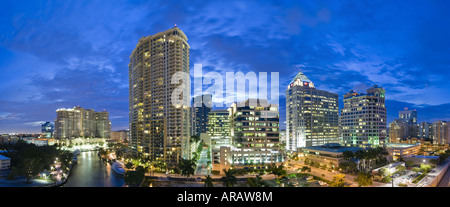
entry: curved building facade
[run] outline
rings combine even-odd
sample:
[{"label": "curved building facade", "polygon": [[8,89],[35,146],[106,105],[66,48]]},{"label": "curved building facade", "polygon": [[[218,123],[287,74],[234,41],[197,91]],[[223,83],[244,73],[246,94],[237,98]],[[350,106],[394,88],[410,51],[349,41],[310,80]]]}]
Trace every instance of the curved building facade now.
[{"label": "curved building facade", "polygon": [[[131,144],[134,154],[138,156],[146,156],[153,160],[162,161],[166,163],[177,163],[182,155],[182,148],[190,136],[189,127],[189,107],[190,87],[189,72],[189,51],[190,47],[187,41],[187,37],[179,28],[175,27],[171,29],[149,36],[141,38],[130,56],[129,71],[129,119],[131,138]],[[173,103],[174,93],[181,102]],[[181,72],[188,75],[175,76]],[[180,88],[184,89],[181,94],[177,92]],[[182,76],[182,80],[177,78]],[[173,84],[173,79],[177,80]]]}]

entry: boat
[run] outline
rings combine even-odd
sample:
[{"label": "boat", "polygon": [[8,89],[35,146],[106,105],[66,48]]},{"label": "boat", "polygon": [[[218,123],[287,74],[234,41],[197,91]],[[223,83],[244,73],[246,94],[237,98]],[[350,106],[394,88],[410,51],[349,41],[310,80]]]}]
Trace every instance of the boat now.
[{"label": "boat", "polygon": [[114,169],[112,170],[118,174],[123,175],[125,174],[125,170],[120,163],[116,162],[115,161],[112,165],[112,167],[110,168]]},{"label": "boat", "polygon": [[73,156],[72,161],[74,163],[78,163],[78,161],[77,156]]}]

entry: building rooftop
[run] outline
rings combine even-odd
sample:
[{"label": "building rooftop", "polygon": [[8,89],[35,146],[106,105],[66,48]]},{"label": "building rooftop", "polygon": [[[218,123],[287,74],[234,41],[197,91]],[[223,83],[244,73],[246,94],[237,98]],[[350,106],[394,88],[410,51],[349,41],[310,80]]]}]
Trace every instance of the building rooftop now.
[{"label": "building rooftop", "polygon": [[415,144],[401,143],[386,143],[386,147],[395,148],[406,148],[413,147],[417,145],[420,145],[420,143]]},{"label": "building rooftop", "polygon": [[341,146],[340,144],[336,143],[327,143],[327,144],[320,146],[303,147],[303,149],[315,150],[322,151],[337,153],[341,153],[345,151],[350,151],[354,152],[362,149],[358,147],[351,147]]},{"label": "building rooftop", "polygon": [[11,158],[5,157],[7,156],[0,155],[0,160],[7,160]]},{"label": "building rooftop", "polygon": [[311,82],[311,80],[302,73],[300,69],[299,71],[295,77],[293,78],[289,84],[290,84],[294,83],[297,79],[301,79],[299,80],[304,81]]}]

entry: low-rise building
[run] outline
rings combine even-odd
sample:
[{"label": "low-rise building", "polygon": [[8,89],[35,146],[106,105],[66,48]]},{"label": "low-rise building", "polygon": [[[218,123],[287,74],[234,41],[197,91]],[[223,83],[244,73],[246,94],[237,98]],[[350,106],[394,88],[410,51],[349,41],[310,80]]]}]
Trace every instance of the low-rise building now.
[{"label": "low-rise building", "polygon": [[5,156],[1,155],[0,156],[0,171],[2,171],[9,170],[10,168],[10,161],[11,159]]},{"label": "low-rise building", "polygon": [[[429,165],[433,165],[439,163],[439,156],[433,156],[415,155],[407,155],[409,156],[405,156],[404,159],[405,161],[409,161],[409,160],[413,161],[415,165],[425,164]],[[436,161],[431,161],[434,160]]]},{"label": "low-rise building", "polygon": [[414,144],[398,143],[386,143],[386,150],[388,151],[390,160],[396,161],[397,160],[401,157],[404,157],[408,155],[418,155],[419,152],[421,148],[421,144],[419,143]]},{"label": "low-rise building", "polygon": [[322,166],[325,166],[329,168],[332,167],[337,167],[344,161],[343,156],[342,157],[344,151],[350,151],[355,152],[362,149],[363,148],[355,147],[351,147],[341,146],[340,144],[336,143],[328,143],[321,146],[317,146],[305,147],[301,148],[302,155],[306,157],[306,158],[310,160],[318,163]]}]

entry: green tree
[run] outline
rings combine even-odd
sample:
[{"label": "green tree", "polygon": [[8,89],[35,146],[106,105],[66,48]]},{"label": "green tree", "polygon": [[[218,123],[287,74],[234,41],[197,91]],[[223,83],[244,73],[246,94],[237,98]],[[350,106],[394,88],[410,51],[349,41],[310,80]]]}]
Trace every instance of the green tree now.
[{"label": "green tree", "polygon": [[179,170],[180,168],[181,175],[186,176],[187,180],[189,176],[194,174],[195,173],[195,169],[196,165],[194,160],[182,159],[179,165]]},{"label": "green tree", "polygon": [[266,187],[266,185],[262,178],[262,177],[259,176],[261,175],[256,175],[256,177],[254,178],[251,177],[247,178],[247,183],[249,187]]},{"label": "green tree", "polygon": [[416,173],[416,174],[420,172],[422,170],[418,167],[413,167],[411,170]]},{"label": "green tree", "polygon": [[407,168],[406,167],[402,165],[398,165],[397,167],[396,165],[396,170],[399,171],[403,171]]},{"label": "green tree", "polygon": [[223,186],[228,187],[233,187],[236,183],[237,185],[237,178],[234,176],[235,172],[234,170],[230,169],[228,171],[224,169],[225,176],[223,177],[222,178]]},{"label": "green tree", "polygon": [[420,168],[422,171],[426,173],[427,172],[431,170],[431,166],[429,166],[431,165],[421,164]]},{"label": "green tree", "polygon": [[331,182],[330,187],[344,187],[345,181],[345,174],[336,174],[338,175],[333,175],[333,178]]},{"label": "green tree", "polygon": [[127,162],[125,165],[125,166],[127,169],[131,169],[134,168],[134,164],[131,162]]},{"label": "green tree", "polygon": [[204,187],[213,187],[213,183],[212,179],[210,175],[206,175],[208,176],[204,176],[206,177],[204,183]]},{"label": "green tree", "polygon": [[351,160],[349,159],[353,158],[354,155],[352,151],[346,150],[348,151],[344,151],[342,154],[344,160]]},{"label": "green tree", "polygon": [[406,160],[408,161],[405,161],[405,165],[408,167],[412,167],[414,165],[414,161],[410,160]]},{"label": "green tree", "polygon": [[357,178],[356,176],[355,180],[358,184],[360,186],[358,187],[369,186],[373,184],[372,178],[371,180],[371,175],[369,173],[359,172]]},{"label": "green tree", "polygon": [[281,176],[286,175],[287,171],[286,173],[286,170],[283,169],[283,165],[277,166],[274,164],[273,164],[270,169],[272,174],[274,174],[278,179]]}]

